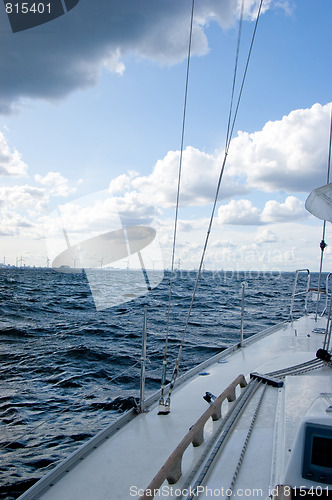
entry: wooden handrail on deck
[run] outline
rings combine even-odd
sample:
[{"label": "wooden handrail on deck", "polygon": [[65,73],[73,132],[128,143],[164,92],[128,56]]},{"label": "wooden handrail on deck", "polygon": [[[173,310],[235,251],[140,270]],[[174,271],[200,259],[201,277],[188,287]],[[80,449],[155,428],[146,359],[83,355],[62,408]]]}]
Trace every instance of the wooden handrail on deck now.
[{"label": "wooden handrail on deck", "polygon": [[144,493],[138,500],[147,500],[153,498],[154,494],[161,486],[166,478],[169,484],[175,484],[180,478],[182,474],[182,457],[191,442],[196,447],[200,445],[204,440],[204,426],[211,416],[213,421],[215,421],[221,418],[221,405],[226,399],[230,402],[236,400],[236,388],[239,384],[241,388],[246,387],[247,383],[243,374],[241,374],[222,392],[189,430],[182,440],[169,457],[146,489]]}]

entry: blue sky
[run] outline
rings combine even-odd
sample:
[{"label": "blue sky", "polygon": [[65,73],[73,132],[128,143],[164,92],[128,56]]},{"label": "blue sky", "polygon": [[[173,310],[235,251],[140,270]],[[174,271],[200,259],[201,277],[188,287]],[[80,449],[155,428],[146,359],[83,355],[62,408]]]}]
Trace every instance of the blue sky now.
[{"label": "blue sky", "polygon": [[[57,236],[52,211],[63,205],[72,241],[78,242],[92,234],[118,228],[118,211],[127,223],[148,225],[155,228],[161,252],[153,250],[148,259],[158,261],[158,267],[169,267],[170,252],[184,91],[190,1],[165,0],[161,3],[145,0],[138,6],[134,0],[123,2],[81,0],[73,10],[46,25],[13,35],[3,8],[0,13],[2,51],[0,57],[0,140],[1,210],[0,234],[4,258],[13,265],[21,255],[27,265],[42,265],[54,247],[61,251],[61,244],[52,245]],[[265,0],[232,144],[206,263],[206,268],[219,269],[249,268],[291,270],[300,267],[318,268],[321,223],[306,213],[303,204],[308,192],[325,182],[326,174],[331,93],[330,39],[332,6],[328,0],[313,3],[306,0]],[[195,20],[186,123],[183,188],[177,256],[185,268],[197,267],[223,151],[237,38],[239,2],[228,0],[196,0]],[[246,0],[239,71],[241,75],[253,26],[254,0]],[[95,204],[89,208],[86,196],[100,192],[99,214]],[[128,266],[125,259],[118,267]],[[330,258],[326,249],[327,266]]]}]

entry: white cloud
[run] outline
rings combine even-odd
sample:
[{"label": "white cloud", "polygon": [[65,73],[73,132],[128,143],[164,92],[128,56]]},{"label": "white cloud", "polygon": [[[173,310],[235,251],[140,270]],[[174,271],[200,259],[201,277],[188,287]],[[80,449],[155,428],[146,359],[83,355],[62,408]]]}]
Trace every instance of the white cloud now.
[{"label": "white cloud", "polygon": [[[202,152],[195,148],[188,146],[183,153],[181,184],[180,204],[188,206],[200,206],[212,203],[214,199],[222,159],[222,155],[213,155]],[[180,153],[178,151],[169,151],[163,159],[157,161],[151,174],[147,176],[141,176],[133,177],[122,175],[116,178],[111,184],[112,192],[120,192],[121,188],[126,190],[130,188],[140,194],[142,198],[157,206],[166,208],[175,206]],[[225,171],[220,197],[227,198],[246,193],[247,189],[237,176],[232,177]]]},{"label": "white cloud", "polygon": [[34,175],[35,181],[45,186],[52,186],[49,190],[50,194],[57,196],[65,197],[72,193],[76,191],[76,188],[69,188],[69,181],[58,172],[49,172],[46,176],[42,177],[42,176],[38,174]]},{"label": "white cloud", "polygon": [[278,241],[278,237],[274,231],[273,231],[269,228],[265,228],[263,229],[259,229],[259,230],[255,238],[255,242],[259,245],[269,243],[274,243]]},{"label": "white cloud", "polygon": [[229,204],[220,206],[218,210],[218,223],[223,224],[246,225],[256,225],[261,223],[260,218],[260,211],[256,206],[255,208],[250,200],[243,199],[241,200],[232,200]]},{"label": "white cloud", "polygon": [[[98,197],[98,194],[77,199],[64,204],[60,205],[55,215],[57,218],[61,213],[61,223],[66,230],[70,233],[78,233],[79,235],[86,234],[85,238],[94,233],[99,233],[105,231],[115,225],[117,230],[121,227],[115,199],[109,198],[104,199]],[[52,229],[54,219],[50,218],[50,225]],[[46,223],[49,218],[45,218]]]},{"label": "white cloud", "polygon": [[118,48],[114,50],[116,51],[111,51],[106,57],[104,61],[104,66],[111,72],[116,73],[122,76],[125,70],[125,66],[124,63],[120,60],[121,56],[121,52],[119,48]]},{"label": "white cloud", "polygon": [[308,215],[304,208],[304,203],[294,196],[290,196],[286,198],[285,203],[280,203],[275,200],[271,200],[266,203],[261,217],[263,222],[287,222],[304,218],[308,217]]},{"label": "white cloud", "polygon": [[326,105],[316,104],[309,109],[299,109],[291,112],[288,116],[284,116],[281,120],[267,123],[261,131],[251,133],[239,132],[237,137],[233,139],[230,150],[229,161],[231,174],[245,175],[249,186],[270,192],[276,190],[282,190],[288,192],[310,192],[314,186],[321,185],[326,180],[327,150],[330,116],[331,104]]},{"label": "white cloud", "polygon": [[133,171],[129,171],[128,174],[123,174],[117,177],[111,181],[109,187],[108,191],[112,194],[121,193],[127,190],[131,187],[131,181],[139,175],[137,172]]},{"label": "white cloud", "polygon": [[19,185],[21,186],[5,187],[0,187],[0,208],[13,209],[19,211],[28,209],[34,212],[43,210],[47,208],[48,197],[45,193],[46,190],[27,185]]},{"label": "white cloud", "polygon": [[[277,223],[282,222],[287,223],[309,217],[304,208],[304,203],[294,196],[288,196],[283,203],[273,200],[267,201],[262,211],[253,205],[252,201],[247,199],[233,200],[225,205],[221,205],[218,210],[218,224],[247,225],[258,225],[268,223]],[[273,233],[263,232],[259,233],[264,237],[265,241],[269,240],[274,242],[274,237]]]},{"label": "white cloud", "polygon": [[48,197],[43,189],[27,185],[20,185],[22,186],[0,187],[0,235],[13,236],[24,235],[30,238],[41,238],[41,230],[39,218],[41,214],[47,207]]},{"label": "white cloud", "polygon": [[22,161],[20,153],[16,150],[11,152],[4,135],[0,131],[0,176],[4,176],[21,177],[27,176],[27,165]]},{"label": "white cloud", "polygon": [[236,247],[237,246],[236,243],[228,240],[224,240],[216,239],[211,243],[211,247],[214,248],[226,248],[231,249]]},{"label": "white cloud", "polygon": [[[312,108],[304,110],[295,110],[281,120],[267,123],[262,130],[251,134],[240,132],[232,142],[221,185],[219,200],[247,194],[254,189],[269,192],[278,190],[290,193],[311,191],[313,186],[323,184],[326,174],[327,150],[330,113],[330,105],[315,104]],[[137,193],[136,197],[143,203],[144,199],[158,207],[167,208],[175,206],[180,151],[169,151],[164,158],[157,161],[150,175],[139,176],[137,172],[130,172],[122,175],[113,180],[110,185],[110,192],[118,194],[129,191]],[[180,201],[181,206],[202,206],[213,203],[219,174],[223,159],[223,151],[210,154],[189,146],[183,152]],[[277,209],[277,202],[271,202],[265,209],[262,222],[267,222],[274,217],[290,216],[297,218],[301,216],[300,201],[295,202],[293,197],[286,202],[286,206]],[[247,205],[244,209],[251,211],[245,219],[254,222],[258,215],[257,210]],[[229,212],[225,220],[235,220]]]},{"label": "white cloud", "polygon": [[152,197],[145,197],[144,195],[134,192],[125,193],[124,197],[115,199],[116,206],[120,216],[123,225],[148,224],[148,225],[152,223],[155,216],[159,213],[159,209],[154,205]]},{"label": "white cloud", "polygon": [[123,226],[138,225],[152,225],[155,221],[156,209],[146,201],[143,203],[137,193],[126,193],[123,198],[118,198],[111,196],[109,192],[105,190],[67,202],[58,206],[57,210],[49,215],[43,216],[42,221],[45,228],[45,232],[50,236],[60,233],[63,240],[62,227],[67,231],[71,244],[75,244],[85,239],[113,230],[120,230]]},{"label": "white cloud", "polygon": [[[174,11],[164,12],[164,17],[156,20],[155,24],[151,24],[148,31],[144,34],[140,42],[135,49],[139,55],[152,60],[161,64],[174,64],[182,61],[186,55],[188,48],[189,22],[189,17],[187,12],[180,8],[182,12],[175,15]],[[203,27],[207,22],[208,18],[206,15],[202,17],[202,25],[199,25],[196,20],[193,27],[192,53],[200,56],[205,55],[208,51],[208,42]]]},{"label": "white cloud", "polygon": [[32,223],[25,217],[19,214],[14,212],[7,209],[2,209],[0,215],[0,236],[14,236],[25,231],[28,227],[29,230],[32,226]]}]

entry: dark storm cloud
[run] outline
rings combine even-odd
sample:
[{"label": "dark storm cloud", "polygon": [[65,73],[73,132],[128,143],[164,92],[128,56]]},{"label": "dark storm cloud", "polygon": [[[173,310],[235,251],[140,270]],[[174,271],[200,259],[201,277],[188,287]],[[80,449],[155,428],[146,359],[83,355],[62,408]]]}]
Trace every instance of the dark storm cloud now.
[{"label": "dark storm cloud", "polygon": [[[77,89],[83,89],[96,84],[103,67],[116,71],[117,58],[130,53],[134,53],[162,64],[173,64],[182,60],[186,55],[187,47],[191,0],[80,0],[77,6],[69,12],[50,22],[25,31],[13,34],[4,8],[0,8],[0,113],[8,113],[25,98],[55,99],[62,98]],[[208,49],[204,28],[209,22],[214,21],[225,27],[231,24],[238,11],[237,0],[204,0],[196,3],[196,17],[193,41],[193,53],[204,54]]]}]

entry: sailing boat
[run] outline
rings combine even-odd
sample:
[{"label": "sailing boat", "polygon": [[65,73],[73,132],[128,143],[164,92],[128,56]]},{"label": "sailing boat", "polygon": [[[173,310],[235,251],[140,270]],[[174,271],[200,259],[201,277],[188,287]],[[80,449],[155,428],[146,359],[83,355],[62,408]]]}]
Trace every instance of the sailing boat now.
[{"label": "sailing boat", "polygon": [[[331,306],[327,318],[307,315],[306,303],[310,288],[310,273],[308,269],[296,271],[296,285],[301,271],[307,275],[306,291],[299,292],[295,285],[293,290],[289,321],[265,330],[223,351],[180,377],[177,363],[170,386],[164,386],[162,397],[158,391],[145,402],[143,395],[144,378],[142,376],[140,410],[132,409],[93,438],[20,497],[24,500],[94,499],[98,500],[138,498],[142,500],[159,497],[180,498],[242,497],[287,498],[302,496],[325,497],[332,493],[332,397]],[[294,320],[294,302],[299,293],[305,298],[305,309],[301,318]],[[144,348],[142,354],[142,371],[144,375]]]}]

